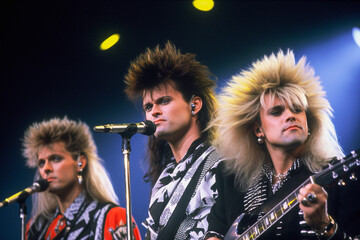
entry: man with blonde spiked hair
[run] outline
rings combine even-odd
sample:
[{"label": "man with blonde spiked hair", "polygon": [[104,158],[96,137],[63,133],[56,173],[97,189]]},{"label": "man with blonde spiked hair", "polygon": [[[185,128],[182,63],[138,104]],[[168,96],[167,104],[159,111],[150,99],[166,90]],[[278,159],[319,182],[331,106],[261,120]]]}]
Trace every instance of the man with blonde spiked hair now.
[{"label": "man with blonde spiked hair", "polygon": [[[34,180],[45,179],[49,182],[48,190],[34,195],[32,217],[28,224],[26,237],[28,240],[37,239],[125,239],[126,233],[126,213],[125,209],[117,206],[117,198],[108,175],[97,154],[97,150],[88,126],[82,122],[75,122],[66,117],[62,119],[56,118],[39,123],[35,123],[26,130],[23,142],[23,154],[27,159],[27,166],[37,168]],[[138,228],[134,226],[134,239],[141,239]]]},{"label": "man with blonde spiked hair", "polygon": [[[310,175],[321,170],[333,156],[342,157],[343,153],[337,139],[333,123],[331,122],[332,110],[321,85],[313,70],[306,62],[305,56],[296,62],[292,50],[284,53],[280,50],[277,54],[273,54],[253,63],[251,68],[234,76],[219,96],[220,107],[215,118],[210,125],[218,130],[213,144],[226,160],[219,164],[216,175],[219,194],[208,218],[209,226],[205,239],[227,239],[256,239],[260,237],[268,239],[348,239],[340,220],[343,216],[338,207],[334,191],[329,189],[329,194],[315,182],[306,182]],[[297,187],[292,199],[285,198]],[[241,213],[252,213],[252,215],[241,215]],[[230,228],[234,221],[234,227]]]}]

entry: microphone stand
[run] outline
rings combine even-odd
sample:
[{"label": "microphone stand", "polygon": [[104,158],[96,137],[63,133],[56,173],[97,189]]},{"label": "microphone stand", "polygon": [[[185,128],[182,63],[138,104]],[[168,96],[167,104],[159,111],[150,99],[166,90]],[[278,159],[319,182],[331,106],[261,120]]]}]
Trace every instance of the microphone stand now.
[{"label": "microphone stand", "polygon": [[26,236],[25,227],[25,222],[27,214],[26,202],[26,198],[21,198],[23,199],[19,199],[18,202],[20,207],[19,209],[19,213],[21,221],[21,240],[25,240],[25,234]]},{"label": "microphone stand", "polygon": [[136,128],[134,132],[134,128],[130,128],[119,135],[123,136],[122,137],[122,150],[124,158],[125,181],[126,206],[126,212],[127,234],[127,238],[128,240],[132,239],[133,228],[132,221],[131,201],[131,197],[130,176],[130,160],[129,158],[131,150],[130,142],[130,138],[136,133]]}]

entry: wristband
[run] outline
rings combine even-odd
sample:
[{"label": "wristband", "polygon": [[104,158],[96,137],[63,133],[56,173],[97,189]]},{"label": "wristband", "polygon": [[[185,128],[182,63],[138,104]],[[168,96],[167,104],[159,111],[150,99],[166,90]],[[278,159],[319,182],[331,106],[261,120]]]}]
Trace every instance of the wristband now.
[{"label": "wristband", "polygon": [[329,224],[323,229],[319,231],[318,230],[314,230],[317,236],[323,237],[325,235],[332,229],[335,224],[335,222],[333,218],[329,215],[328,215],[330,220]]}]

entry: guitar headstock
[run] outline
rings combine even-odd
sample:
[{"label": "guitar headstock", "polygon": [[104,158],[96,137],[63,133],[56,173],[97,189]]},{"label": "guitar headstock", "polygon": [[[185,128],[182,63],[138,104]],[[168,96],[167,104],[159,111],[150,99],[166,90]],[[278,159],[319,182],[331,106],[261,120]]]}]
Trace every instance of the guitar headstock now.
[{"label": "guitar headstock", "polygon": [[343,177],[349,176],[349,179],[353,181],[357,180],[356,174],[351,171],[360,166],[360,149],[355,151],[351,151],[351,153],[345,157],[340,159],[336,158],[331,159],[327,168],[320,172],[314,175],[315,182],[322,186],[326,186],[338,181],[338,185],[343,186],[346,184]]}]

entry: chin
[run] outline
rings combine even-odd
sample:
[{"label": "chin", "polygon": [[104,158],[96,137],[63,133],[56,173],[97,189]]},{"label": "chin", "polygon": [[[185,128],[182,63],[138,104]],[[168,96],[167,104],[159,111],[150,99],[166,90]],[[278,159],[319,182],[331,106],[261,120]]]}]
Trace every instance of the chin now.
[{"label": "chin", "polygon": [[156,138],[166,140],[168,135],[170,134],[166,131],[163,131],[159,130],[161,131],[156,131],[156,133],[154,135]]},{"label": "chin", "polygon": [[287,147],[292,148],[296,148],[303,145],[305,143],[306,139],[295,139],[291,141],[289,141],[286,143],[285,144]]}]

